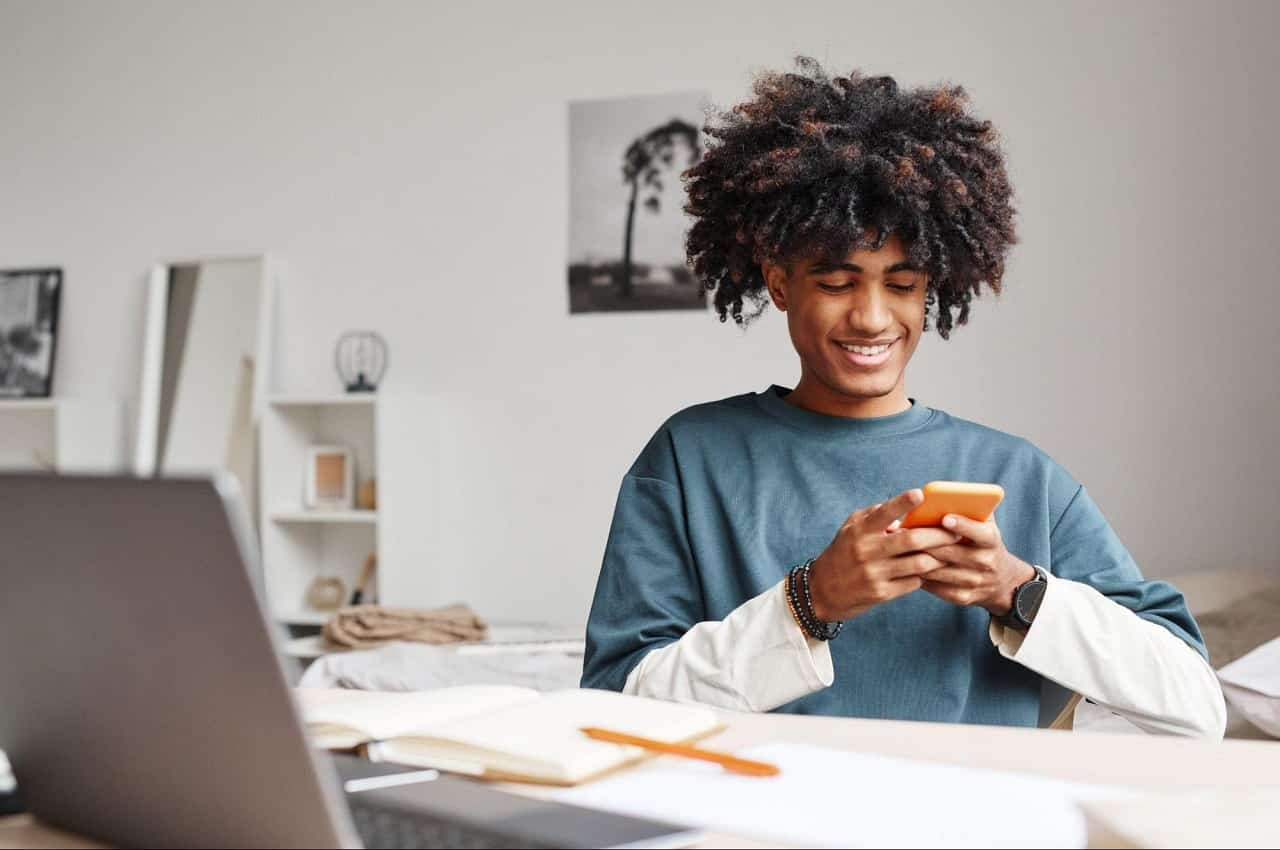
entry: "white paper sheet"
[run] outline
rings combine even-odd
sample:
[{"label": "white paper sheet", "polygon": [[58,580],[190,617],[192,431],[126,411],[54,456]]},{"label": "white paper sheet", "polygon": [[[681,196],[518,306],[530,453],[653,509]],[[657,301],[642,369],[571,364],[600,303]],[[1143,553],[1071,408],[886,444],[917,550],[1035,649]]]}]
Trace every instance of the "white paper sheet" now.
[{"label": "white paper sheet", "polygon": [[1280,637],[1258,647],[1246,655],[1227,665],[1217,672],[1226,700],[1251,723],[1273,737],[1280,738]]},{"label": "white paper sheet", "polygon": [[1280,697],[1280,637],[1261,645],[1217,672],[1221,682],[1257,692],[1272,697]]},{"label": "white paper sheet", "polygon": [[852,753],[803,745],[776,743],[752,748],[738,754],[780,765],[782,774],[772,778],[743,777],[727,773],[714,765],[670,759],[562,792],[556,797],[565,802],[641,816],[650,816],[746,838],[817,847],[1086,847],[1086,823],[1075,801],[1132,795],[1128,789],[1057,781],[1035,776]]}]

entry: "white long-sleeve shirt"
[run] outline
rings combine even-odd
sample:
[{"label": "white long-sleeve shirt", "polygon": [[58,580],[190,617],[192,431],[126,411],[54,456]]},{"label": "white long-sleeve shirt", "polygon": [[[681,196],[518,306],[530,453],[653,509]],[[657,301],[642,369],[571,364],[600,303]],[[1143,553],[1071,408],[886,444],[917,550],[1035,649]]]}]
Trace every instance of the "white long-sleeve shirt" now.
[{"label": "white long-sleeve shirt", "polygon": [[[1226,725],[1225,703],[1214,671],[1199,653],[1165,628],[1141,618],[1088,585],[1051,576],[1032,627],[1025,634],[992,622],[989,632],[994,651],[1124,717],[1147,731],[1221,739]],[[836,681],[828,643],[807,638],[791,616],[782,582],[733,610],[724,620],[697,623],[678,640],[646,654],[626,678],[624,693],[678,701],[697,702],[740,711],[767,711],[832,685]]]}]

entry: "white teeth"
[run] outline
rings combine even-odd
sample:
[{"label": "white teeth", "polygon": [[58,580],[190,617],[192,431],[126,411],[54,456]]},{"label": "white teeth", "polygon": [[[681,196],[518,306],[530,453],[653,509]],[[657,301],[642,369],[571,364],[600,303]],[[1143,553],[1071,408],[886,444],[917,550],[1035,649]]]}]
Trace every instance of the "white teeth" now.
[{"label": "white teeth", "polygon": [[873,347],[846,345],[841,343],[841,347],[846,350],[868,356],[872,356],[880,354],[886,351],[893,343]]}]

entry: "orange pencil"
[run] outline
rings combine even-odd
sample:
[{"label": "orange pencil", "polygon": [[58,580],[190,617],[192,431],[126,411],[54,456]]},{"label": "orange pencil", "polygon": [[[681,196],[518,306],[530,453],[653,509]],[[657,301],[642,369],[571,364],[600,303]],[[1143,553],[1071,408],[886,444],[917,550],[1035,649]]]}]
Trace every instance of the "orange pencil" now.
[{"label": "orange pencil", "polygon": [[776,765],[736,757],[728,754],[681,744],[673,744],[595,727],[588,727],[580,729],[584,734],[596,740],[639,747],[654,752],[711,762],[719,765],[731,772],[745,775],[765,777],[778,775],[781,771]]}]

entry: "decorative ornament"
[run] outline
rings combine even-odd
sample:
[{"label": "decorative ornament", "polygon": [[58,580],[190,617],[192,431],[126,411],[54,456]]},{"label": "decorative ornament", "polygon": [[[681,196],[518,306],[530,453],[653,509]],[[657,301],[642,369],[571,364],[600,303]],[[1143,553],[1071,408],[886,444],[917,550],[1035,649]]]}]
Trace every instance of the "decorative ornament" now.
[{"label": "decorative ornament", "polygon": [[374,392],[386,371],[389,359],[388,345],[380,335],[372,331],[349,331],[340,337],[335,349],[335,367],[348,392]]},{"label": "decorative ornament", "polygon": [[369,554],[363,564],[354,590],[348,604],[352,606],[363,604],[373,604],[377,601],[374,585],[374,576],[376,571],[377,559],[376,552]]},{"label": "decorative ornament", "polygon": [[335,577],[318,577],[313,580],[308,588],[306,595],[307,602],[312,609],[320,611],[326,611],[335,610],[342,606],[345,596],[345,585],[341,578]]},{"label": "decorative ornament", "polygon": [[377,500],[376,479],[371,478],[360,485],[357,492],[356,499],[356,507],[363,510],[375,510],[377,506]]}]

